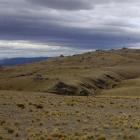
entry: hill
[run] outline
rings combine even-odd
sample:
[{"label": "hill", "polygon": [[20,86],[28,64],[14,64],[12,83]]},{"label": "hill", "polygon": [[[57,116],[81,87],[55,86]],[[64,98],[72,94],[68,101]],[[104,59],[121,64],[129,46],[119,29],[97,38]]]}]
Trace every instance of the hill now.
[{"label": "hill", "polygon": [[17,65],[26,64],[36,62],[48,59],[47,57],[42,57],[28,58],[24,58],[20,57],[22,58],[13,58],[1,59],[0,61],[0,65],[4,66],[8,66]]},{"label": "hill", "polygon": [[126,91],[123,86],[125,82],[125,85],[129,85],[130,81],[134,79],[134,87],[132,84],[131,92],[130,94],[134,93],[138,94],[139,88],[139,83],[137,86],[138,88],[135,88],[135,82],[138,83],[140,76],[140,50],[128,49],[120,49],[118,50],[107,50],[109,51],[98,50],[94,52],[90,52],[83,54],[76,55],[72,56],[64,57],[51,58],[46,61],[37,62],[37,63],[28,64],[20,66],[8,67],[3,68],[0,73],[0,89],[3,90],[29,91],[52,93],[64,95],[102,95],[102,93],[106,93],[107,89],[111,94],[113,91],[113,95],[117,95],[116,91],[122,90],[121,95],[126,95]]}]

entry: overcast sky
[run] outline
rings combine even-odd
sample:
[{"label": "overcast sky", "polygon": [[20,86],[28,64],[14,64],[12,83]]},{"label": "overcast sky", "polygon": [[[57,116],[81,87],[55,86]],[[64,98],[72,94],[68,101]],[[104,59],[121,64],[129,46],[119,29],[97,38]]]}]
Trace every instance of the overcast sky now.
[{"label": "overcast sky", "polygon": [[129,47],[140,48],[140,0],[74,0],[0,0],[0,58],[7,57],[18,57],[22,56],[26,57],[31,56],[54,56],[62,54],[69,55],[69,54],[80,53],[91,50],[105,48],[103,49],[114,48]]}]

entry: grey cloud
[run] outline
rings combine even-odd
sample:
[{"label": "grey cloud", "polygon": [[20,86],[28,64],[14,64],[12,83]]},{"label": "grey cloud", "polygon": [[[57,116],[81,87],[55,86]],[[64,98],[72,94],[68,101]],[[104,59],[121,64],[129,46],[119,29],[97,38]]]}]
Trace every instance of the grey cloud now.
[{"label": "grey cloud", "polygon": [[30,2],[43,6],[50,8],[56,9],[69,10],[84,10],[91,9],[93,8],[93,4],[91,0],[29,0]]},{"label": "grey cloud", "polygon": [[[101,1],[93,0],[37,0],[22,0],[0,0],[0,40],[28,40],[36,43],[40,42],[52,46],[58,45],[63,47],[65,46],[73,49],[74,48],[80,50],[84,49],[105,48],[114,48],[126,46],[129,46],[133,44],[139,44],[140,40],[140,22],[139,18],[140,14],[139,10],[138,0],[134,0],[133,2],[129,0],[119,1],[121,0],[103,0]],[[22,49],[16,50],[10,47],[8,52],[11,54],[17,51],[21,55],[22,53],[26,54],[27,50]],[[0,46],[1,57],[4,55],[4,47]],[[28,49],[29,52],[35,52],[32,50]],[[38,53],[43,54],[38,49]],[[55,53],[59,53],[57,49]]]},{"label": "grey cloud", "polygon": [[[102,4],[107,4],[112,3],[110,4],[116,3],[114,4],[121,3],[131,3],[132,1],[132,0],[26,0],[28,1],[32,3],[32,4],[36,4],[40,6],[46,7],[54,9],[63,10],[86,10],[93,9],[94,6]],[[138,1],[133,1],[135,3],[136,2],[138,3]]]},{"label": "grey cloud", "polygon": [[0,31],[1,29],[0,35],[1,39],[5,34],[6,38],[4,39],[8,39],[10,38],[13,40],[30,40],[47,43],[51,45],[57,45],[73,47],[82,48],[103,48],[123,46],[124,45],[131,42],[137,42],[139,39],[137,34],[133,34],[122,29],[116,28],[118,27],[104,26],[91,28],[70,27],[54,24],[56,23],[47,22],[43,23],[39,21],[37,23],[35,19],[31,21],[20,19],[10,19],[9,21],[9,18],[4,21],[11,24],[0,25]]}]

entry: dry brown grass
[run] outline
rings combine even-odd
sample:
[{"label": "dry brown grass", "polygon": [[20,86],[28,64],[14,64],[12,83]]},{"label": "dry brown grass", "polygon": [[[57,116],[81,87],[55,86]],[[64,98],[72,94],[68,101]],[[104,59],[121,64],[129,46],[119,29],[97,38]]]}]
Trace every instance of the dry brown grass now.
[{"label": "dry brown grass", "polygon": [[5,91],[1,91],[0,94],[0,130],[0,138],[3,140],[12,140],[10,139],[19,140],[25,139],[34,140],[44,140],[48,139],[53,140],[57,139],[72,140],[140,140],[140,121],[139,117],[140,113],[140,98],[134,98],[106,97],[100,97],[96,98],[90,97],[88,99],[84,97],[60,96],[43,93],[19,92]]}]

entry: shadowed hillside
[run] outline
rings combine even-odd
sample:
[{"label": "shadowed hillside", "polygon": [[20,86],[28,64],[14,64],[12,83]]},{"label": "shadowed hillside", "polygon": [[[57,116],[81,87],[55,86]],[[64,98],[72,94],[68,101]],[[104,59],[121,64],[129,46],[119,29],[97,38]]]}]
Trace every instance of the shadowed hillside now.
[{"label": "shadowed hillside", "polygon": [[[91,52],[79,55],[70,56],[66,57],[61,57],[48,59],[48,61],[44,61],[36,63],[28,64],[20,66],[10,67],[6,67],[1,69],[0,76],[0,89],[3,90],[31,91],[44,92],[66,95],[99,95],[103,91],[108,89],[112,89],[114,90],[109,90],[109,94],[111,92],[116,95],[115,90],[120,90],[127,91],[123,88],[120,88],[124,85],[123,82],[127,85],[130,82],[124,82],[132,79],[140,79],[140,50],[126,49],[122,49],[118,50],[114,50],[106,51],[98,50],[95,52]],[[132,86],[131,90],[133,91],[136,89]],[[125,91],[121,95],[125,95]]]}]

